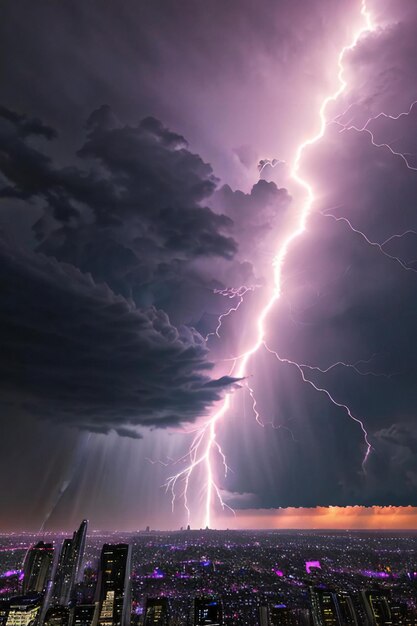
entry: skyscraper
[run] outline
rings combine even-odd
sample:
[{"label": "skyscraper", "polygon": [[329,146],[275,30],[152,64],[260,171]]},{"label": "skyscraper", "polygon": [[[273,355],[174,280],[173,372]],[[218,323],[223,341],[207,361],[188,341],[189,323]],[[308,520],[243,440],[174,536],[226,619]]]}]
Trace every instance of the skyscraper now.
[{"label": "skyscraper", "polygon": [[328,589],[316,588],[311,588],[310,590],[312,610],[312,614],[314,626],[340,626],[336,595],[334,592]]},{"label": "skyscraper", "polygon": [[293,611],[292,611],[282,604],[276,604],[272,603],[272,604],[260,606],[259,610],[260,626],[298,626],[299,622]]},{"label": "skyscraper", "polygon": [[40,613],[42,602],[42,595],[38,594],[31,594],[33,595],[12,598],[10,602],[10,607],[6,623],[6,626],[28,626],[34,623]]},{"label": "skyscraper", "polygon": [[[92,604],[85,604],[81,605],[77,605],[74,609],[73,619],[72,626],[91,626],[96,615],[98,607],[98,605]],[[98,614],[97,617],[98,620]]]},{"label": "skyscraper", "polygon": [[338,610],[340,617],[340,621],[343,626],[360,626],[361,622],[361,619],[356,610],[354,602],[352,597],[347,593],[342,591],[337,593],[337,600]]},{"label": "skyscraper", "polygon": [[52,604],[56,604],[64,606],[68,605],[72,598],[75,583],[77,582],[81,568],[82,559],[83,559],[88,522],[83,520],[78,530],[74,534],[72,539],[65,539],[62,546],[54,582],[54,586],[52,596]]},{"label": "skyscraper", "polygon": [[223,626],[222,611],[222,607],[221,603],[218,599],[211,597],[199,597],[194,599],[194,626]]},{"label": "skyscraper", "polygon": [[68,626],[70,618],[70,608],[61,606],[57,606],[55,607],[51,607],[46,613],[44,621],[44,626]]},{"label": "skyscraper", "polygon": [[128,626],[130,619],[131,604],[130,599],[130,580],[131,558],[131,547],[126,544],[104,544],[101,554],[99,576],[97,588],[97,598],[99,605],[98,624],[101,626]]},{"label": "skyscraper", "polygon": [[9,613],[10,605],[10,601],[0,600],[0,626],[5,626],[7,621],[7,618]]},{"label": "skyscraper", "polygon": [[167,598],[148,598],[146,604],[145,616],[144,621],[144,626],[169,626],[169,606]]},{"label": "skyscraper", "polygon": [[370,591],[363,591],[362,596],[368,618],[372,626],[393,626],[394,622],[392,618],[391,611],[388,598],[384,592],[376,590]]},{"label": "skyscraper", "polygon": [[24,569],[23,590],[23,594],[27,594],[32,592],[41,593],[45,590],[53,559],[54,549],[52,543],[45,544],[42,540],[29,549],[26,555],[23,568]]}]

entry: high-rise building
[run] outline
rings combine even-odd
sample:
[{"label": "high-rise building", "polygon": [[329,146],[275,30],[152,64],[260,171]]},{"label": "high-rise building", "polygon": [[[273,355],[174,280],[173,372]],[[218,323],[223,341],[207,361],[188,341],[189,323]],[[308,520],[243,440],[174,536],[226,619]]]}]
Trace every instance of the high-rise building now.
[{"label": "high-rise building", "polygon": [[373,626],[393,626],[394,622],[392,617],[390,605],[388,596],[383,591],[375,590],[367,590],[362,592],[362,597],[370,624]]},{"label": "high-rise building", "polygon": [[28,626],[34,623],[40,614],[42,603],[42,595],[38,594],[31,594],[31,595],[12,598],[10,602],[10,606],[7,618],[6,626]]},{"label": "high-rise building", "polygon": [[362,623],[361,619],[356,610],[355,605],[353,599],[349,594],[342,591],[343,592],[338,592],[336,597],[338,610],[340,619],[340,623],[344,626],[358,626]]},{"label": "high-rise building", "polygon": [[76,604],[86,605],[93,604],[94,602],[95,595],[97,583],[97,572],[89,563],[84,569],[82,580],[78,583],[76,587]]},{"label": "high-rise building", "polygon": [[169,604],[167,598],[148,598],[146,602],[145,616],[144,621],[144,626],[169,626]]},{"label": "high-rise building", "polygon": [[204,626],[208,625],[213,626],[223,626],[222,609],[221,601],[213,597],[197,597],[194,601],[194,626]]},{"label": "high-rise building", "polygon": [[269,607],[269,626],[296,626],[297,623],[293,614],[290,609],[283,605],[278,604],[274,604]]},{"label": "high-rise building", "polygon": [[0,626],[5,626],[9,612],[10,606],[10,601],[0,600]]},{"label": "high-rise building", "polygon": [[45,590],[52,565],[54,550],[53,545],[49,543],[45,544],[42,540],[29,549],[26,555],[23,567],[24,571],[23,588],[23,594],[26,595],[30,593],[41,593]]},{"label": "high-rise building", "polygon": [[260,624],[262,626],[296,626],[300,623],[294,612],[286,607],[285,605],[277,603],[272,603],[272,604],[260,606],[259,610]]},{"label": "high-rise building", "polygon": [[74,534],[72,539],[65,539],[62,546],[57,569],[55,577],[52,595],[52,604],[66,606],[69,604],[72,599],[75,584],[79,576],[84,552],[87,529],[88,524],[87,520],[83,520],[78,530]]},{"label": "high-rise building", "polygon": [[56,606],[48,609],[45,616],[44,622],[44,626],[68,626],[70,619],[70,608],[61,606]]},{"label": "high-rise building", "polygon": [[98,622],[99,626],[127,626],[130,622],[130,614],[131,610],[130,591],[131,547],[126,544],[104,544],[101,554],[99,576],[98,581],[96,598],[99,603]]},{"label": "high-rise building", "polygon": [[[79,605],[74,608],[72,626],[91,626],[98,612],[98,604],[82,604],[84,605]],[[97,618],[98,620],[98,613]]]},{"label": "high-rise building", "polygon": [[310,588],[311,602],[313,622],[314,626],[340,626],[340,623],[338,610],[336,594],[332,591],[328,589],[316,588]]}]

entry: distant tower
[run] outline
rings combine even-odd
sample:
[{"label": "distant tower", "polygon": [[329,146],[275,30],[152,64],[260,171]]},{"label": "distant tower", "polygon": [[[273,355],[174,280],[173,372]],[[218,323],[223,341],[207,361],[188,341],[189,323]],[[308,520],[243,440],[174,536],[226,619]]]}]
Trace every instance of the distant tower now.
[{"label": "distant tower", "polygon": [[169,606],[167,598],[148,598],[146,604],[145,616],[144,621],[144,626],[169,626]]},{"label": "distant tower", "polygon": [[194,626],[223,626],[222,607],[220,600],[212,597],[199,597],[194,599]]},{"label": "distant tower", "polygon": [[86,536],[88,524],[87,520],[83,520],[78,530],[73,535],[73,539],[65,539],[62,546],[54,582],[54,586],[52,596],[52,604],[57,604],[63,606],[67,606],[71,600],[73,595],[75,584],[78,580],[80,574],[82,561],[84,553]]},{"label": "distant tower", "polygon": [[73,535],[74,548],[74,564],[75,568],[74,573],[74,582],[78,582],[81,574],[81,567],[84,554],[88,524],[88,520],[84,519],[81,523],[79,528],[77,532]]},{"label": "distant tower", "polygon": [[130,596],[131,547],[126,544],[104,544],[101,554],[99,575],[97,589],[97,599],[99,603],[98,622],[99,626],[128,626],[130,622],[131,603]]},{"label": "distant tower", "polygon": [[50,572],[53,559],[54,549],[52,543],[45,544],[42,540],[29,549],[26,555],[23,567],[24,571],[23,588],[23,594],[36,593],[41,593],[46,589],[48,578]]}]

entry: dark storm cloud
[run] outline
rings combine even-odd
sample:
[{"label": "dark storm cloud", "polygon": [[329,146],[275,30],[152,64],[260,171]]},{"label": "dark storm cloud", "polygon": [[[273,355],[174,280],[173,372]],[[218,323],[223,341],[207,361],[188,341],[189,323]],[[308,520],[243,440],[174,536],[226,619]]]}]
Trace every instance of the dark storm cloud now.
[{"label": "dark storm cloud", "polygon": [[[86,128],[87,138],[80,150],[75,165],[61,167],[39,147],[34,147],[20,130],[31,122],[3,108],[0,120],[0,138],[2,145],[0,168],[5,180],[0,192],[3,198],[17,198],[46,206],[42,214],[33,226],[38,242],[38,250],[92,274],[96,281],[105,281],[118,293],[133,298],[138,305],[162,307],[171,315],[175,323],[196,323],[204,311],[205,300],[211,297],[215,287],[222,287],[222,274],[231,273],[230,261],[236,253],[237,245],[232,236],[232,220],[220,212],[215,212],[204,205],[216,187],[217,181],[210,166],[190,151],[184,138],[170,131],[154,118],[147,117],[134,127],[120,125],[108,107],[102,106],[89,117]],[[208,258],[217,259],[223,269],[203,273],[194,265]],[[232,274],[241,275],[239,264],[234,262]],[[195,298],[196,289],[200,292],[200,299]]]},{"label": "dark storm cloud", "polygon": [[[323,87],[323,80],[333,79],[323,68],[322,59],[334,54],[340,42],[350,31],[351,20],[357,18],[357,0],[309,0],[307,11],[304,0],[264,0],[261,9],[250,0],[215,0],[202,6],[192,0],[182,0],[179,7],[164,0],[149,2],[126,1],[123,6],[92,0],[88,3],[74,0],[70,4],[18,0],[4,4],[0,26],[0,38],[8,58],[13,58],[13,65],[4,62],[2,101],[23,111],[30,110],[59,129],[65,146],[77,144],[80,137],[79,121],[104,102],[108,102],[124,120],[132,121],[150,114],[157,117],[186,136],[194,148],[208,160],[225,182],[246,189],[256,178],[256,161],[266,156],[287,157],[292,149],[293,128],[314,122],[314,108],[307,112],[301,105],[308,89],[312,102]],[[245,146],[243,160],[240,146]]]},{"label": "dark storm cloud", "polygon": [[25,253],[1,241],[0,282],[3,296],[0,314],[0,330],[2,350],[0,361],[2,403],[17,406],[34,415],[98,432],[105,432],[113,428],[122,436],[138,436],[128,425],[168,426],[193,419],[204,411],[233,379],[223,379],[216,384],[206,375],[210,368],[203,339],[194,329],[173,327],[165,313],[154,309],[139,310],[132,301],[115,295],[106,284],[97,285],[91,276],[82,274],[78,269],[34,253]]},{"label": "dark storm cloud", "polygon": [[260,276],[265,276],[265,272],[269,272],[270,267],[276,248],[277,236],[282,230],[283,220],[291,201],[291,197],[285,188],[278,188],[275,182],[271,182],[261,179],[254,185],[249,193],[245,193],[240,190],[232,190],[229,185],[225,185],[216,192],[212,201],[214,206],[228,215],[234,223],[233,234],[239,242],[239,257],[252,262]]},{"label": "dark storm cloud", "polygon": [[[88,140],[78,153],[80,157],[94,159],[106,169],[103,177],[96,171],[83,171],[75,167],[59,169],[53,166],[50,159],[26,143],[24,137],[34,131],[24,131],[22,139],[21,128],[34,123],[5,109],[0,112],[3,123],[0,139],[2,146],[1,171],[11,184],[0,190],[0,195],[31,199],[37,196],[46,199],[52,207],[54,217],[58,224],[66,224],[74,217],[85,223],[91,223],[91,215],[81,215],[83,209],[90,208],[94,222],[98,227],[126,225],[128,219],[137,230],[136,236],[146,238],[157,248],[178,251],[182,256],[215,255],[231,258],[236,250],[236,244],[232,239],[221,234],[220,230],[231,226],[231,220],[198,205],[215,190],[216,180],[209,165],[205,164],[199,156],[191,153],[182,137],[169,131],[155,118],[146,118],[136,128],[116,126],[110,111],[106,106],[92,114],[87,124]],[[69,233],[59,229],[55,236],[61,243]],[[40,223],[36,228],[39,239],[44,235]]]},{"label": "dark storm cloud", "polygon": [[[157,119],[148,117],[134,127],[120,125],[108,107],[102,107],[91,114],[86,125],[87,139],[77,155],[86,163],[61,167],[29,137],[38,134],[49,140],[57,136],[48,126],[2,107],[0,111],[0,169],[3,179],[0,191],[4,203],[17,198],[25,203],[46,207],[33,228],[39,243],[34,251],[14,251],[2,241],[2,274],[3,294],[1,316],[3,384],[9,388],[3,399],[41,417],[52,418],[100,433],[113,429],[123,436],[141,436],[125,424],[167,426],[197,418],[234,380],[228,376],[212,381],[206,373],[211,368],[203,338],[190,326],[185,326],[179,318],[174,326],[166,313],[178,310],[175,293],[179,284],[191,303],[198,288],[214,300],[213,286],[223,286],[214,272],[203,277],[193,266],[197,260],[218,259],[227,265],[238,249],[231,235],[232,219],[201,204],[212,195],[217,183],[210,166],[190,151],[184,138],[164,127]],[[188,307],[185,322],[192,316]],[[154,307],[162,303],[165,311]]]}]

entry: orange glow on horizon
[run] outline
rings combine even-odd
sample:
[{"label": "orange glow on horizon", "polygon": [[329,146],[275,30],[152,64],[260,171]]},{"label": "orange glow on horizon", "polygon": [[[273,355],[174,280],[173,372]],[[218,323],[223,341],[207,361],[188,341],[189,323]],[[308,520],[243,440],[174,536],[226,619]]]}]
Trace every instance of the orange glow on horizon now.
[{"label": "orange glow on horizon", "polygon": [[417,507],[398,507],[392,506],[386,507],[376,506],[372,507],[354,506],[344,507],[333,506],[329,507],[271,509],[248,510],[236,511],[236,519],[225,518],[217,519],[219,526],[237,529],[327,529],[343,530],[348,529],[362,530],[417,530]]}]

